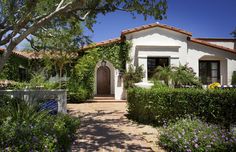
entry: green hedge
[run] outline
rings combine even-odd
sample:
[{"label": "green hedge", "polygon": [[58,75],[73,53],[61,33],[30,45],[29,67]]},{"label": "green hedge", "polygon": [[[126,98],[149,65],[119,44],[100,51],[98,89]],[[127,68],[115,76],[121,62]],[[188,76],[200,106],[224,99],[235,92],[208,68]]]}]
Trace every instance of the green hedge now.
[{"label": "green hedge", "polygon": [[128,113],[130,117],[140,122],[147,123],[152,123],[158,125],[164,124],[166,122],[172,121],[178,118],[184,117],[188,115],[196,116],[207,122],[223,125],[223,126],[227,127],[231,124],[236,122],[236,90],[211,90],[207,91],[200,89],[173,89],[169,88],[151,89],[136,88],[128,90]]}]

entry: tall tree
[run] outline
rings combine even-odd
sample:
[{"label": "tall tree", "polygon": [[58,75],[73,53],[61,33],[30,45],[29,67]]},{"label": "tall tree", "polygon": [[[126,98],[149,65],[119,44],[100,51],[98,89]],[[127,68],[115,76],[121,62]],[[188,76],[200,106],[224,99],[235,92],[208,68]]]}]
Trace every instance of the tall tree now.
[{"label": "tall tree", "polygon": [[[78,23],[82,23],[90,29],[92,29],[92,25],[96,22],[96,18],[99,13],[105,14],[119,10],[129,12],[133,14],[143,14],[144,18],[148,16],[152,16],[156,19],[162,19],[165,15],[167,7],[166,0],[0,0],[0,47],[5,46],[6,50],[0,59],[0,71],[3,66],[16,46],[25,39],[33,35],[37,37],[38,33],[42,31],[46,31],[51,28],[56,29],[60,29],[61,26],[69,26],[68,24],[69,20],[77,20]],[[73,26],[73,24],[69,24]]]},{"label": "tall tree", "polygon": [[234,38],[236,38],[236,27],[235,30],[230,34],[233,35]]}]

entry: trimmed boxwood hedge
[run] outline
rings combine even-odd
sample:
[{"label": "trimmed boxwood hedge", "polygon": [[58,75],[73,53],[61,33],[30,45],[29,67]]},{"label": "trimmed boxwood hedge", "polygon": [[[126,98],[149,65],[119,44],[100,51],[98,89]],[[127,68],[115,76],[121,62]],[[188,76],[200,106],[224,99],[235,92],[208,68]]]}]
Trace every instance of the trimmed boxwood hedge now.
[{"label": "trimmed boxwood hedge", "polygon": [[236,122],[236,90],[219,90],[221,89],[214,90],[192,89],[178,89],[168,88],[152,89],[134,88],[128,90],[128,114],[131,118],[143,123],[151,123],[157,125],[162,125],[166,122],[173,121],[179,118],[191,115],[192,116],[196,116],[207,122],[221,125],[229,128],[231,123],[232,124]]}]

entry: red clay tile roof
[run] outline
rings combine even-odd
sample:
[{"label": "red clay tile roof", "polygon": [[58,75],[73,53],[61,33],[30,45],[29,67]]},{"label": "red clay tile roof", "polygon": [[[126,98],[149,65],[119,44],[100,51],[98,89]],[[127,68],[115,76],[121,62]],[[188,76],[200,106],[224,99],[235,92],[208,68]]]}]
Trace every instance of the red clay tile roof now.
[{"label": "red clay tile roof", "polygon": [[194,38],[198,40],[209,41],[216,41],[229,42],[236,42],[236,39],[234,38]]},{"label": "red clay tile roof", "polygon": [[13,53],[21,57],[29,59],[40,59],[44,56],[42,54],[38,52],[34,52],[33,50],[33,52],[27,51],[14,51]]},{"label": "red clay tile roof", "polygon": [[11,80],[0,80],[0,87],[5,87],[9,85],[16,84],[16,82]]},{"label": "red clay tile roof", "polygon": [[125,30],[122,31],[121,35],[124,35],[132,33],[137,32],[148,29],[158,27],[170,30],[183,34],[190,36],[192,36],[192,33],[186,31],[178,28],[162,24],[157,23],[153,23],[153,24],[144,25],[139,27],[134,28]]},{"label": "red clay tile roof", "polygon": [[232,53],[236,54],[236,50],[234,49],[232,49],[222,46],[210,43],[206,41],[201,40],[189,37],[188,40],[192,42],[207,46],[214,48],[219,49]]},{"label": "red clay tile roof", "polygon": [[96,44],[91,44],[82,48],[82,50],[85,50],[93,48],[100,46],[104,46],[105,45],[114,43],[118,43],[122,41],[121,38],[113,38],[115,39],[110,39],[105,41],[94,43]]},{"label": "red clay tile roof", "polygon": [[[32,52],[28,51],[13,51],[12,54],[16,56],[28,59],[38,59],[42,58],[42,54],[38,52],[34,52],[30,51]],[[0,48],[0,52],[2,52],[2,54],[5,50],[6,49]]]},{"label": "red clay tile roof", "polygon": [[[46,52],[42,51],[37,52],[33,51],[13,51],[12,54],[16,56],[28,59],[42,59],[44,55],[47,55],[51,57],[60,57],[61,55],[62,54],[55,52],[57,51],[50,51]],[[78,55],[79,54],[75,52],[71,52],[66,54],[68,56],[66,57],[76,58]],[[4,52],[4,49],[0,49],[0,52]]]}]

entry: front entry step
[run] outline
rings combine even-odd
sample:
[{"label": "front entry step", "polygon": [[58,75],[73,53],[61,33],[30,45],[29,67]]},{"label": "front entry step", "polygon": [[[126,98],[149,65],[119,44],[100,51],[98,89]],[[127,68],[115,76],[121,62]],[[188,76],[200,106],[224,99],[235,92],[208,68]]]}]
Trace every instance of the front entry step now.
[{"label": "front entry step", "polygon": [[104,97],[106,96],[96,96],[92,99],[97,100],[115,100],[115,98],[111,96],[112,97],[108,96]]},{"label": "front entry step", "polygon": [[92,99],[90,99],[85,102],[94,102],[103,103],[118,102],[128,102],[125,100],[115,100],[114,96],[96,96]]}]

